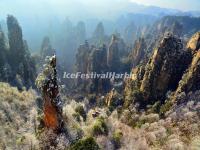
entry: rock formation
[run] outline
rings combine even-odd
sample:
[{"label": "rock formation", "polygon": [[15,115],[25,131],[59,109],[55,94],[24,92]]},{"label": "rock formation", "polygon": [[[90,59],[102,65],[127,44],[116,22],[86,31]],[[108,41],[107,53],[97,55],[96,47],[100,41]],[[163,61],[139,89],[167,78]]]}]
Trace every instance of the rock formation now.
[{"label": "rock formation", "polygon": [[95,45],[99,46],[105,43],[107,39],[106,35],[105,34],[104,26],[102,22],[99,22],[96,27],[94,32],[93,33],[91,40],[91,43]]},{"label": "rock formation", "polygon": [[192,92],[199,90],[200,90],[200,50],[200,32],[197,32],[197,33],[193,35],[191,39],[189,41],[187,45],[188,51],[191,52],[191,53],[193,57],[190,65],[188,69],[184,75],[183,76],[175,93],[174,98],[176,101],[177,99],[177,95],[183,92],[187,94],[187,93]]},{"label": "rock formation", "polygon": [[34,85],[35,75],[36,77],[36,71],[34,59],[31,57],[27,43],[23,40],[22,31],[21,27],[20,27],[16,18],[10,15],[9,14],[7,18],[8,36],[9,44],[9,48],[7,56],[7,61],[6,66],[5,68],[7,73],[10,72],[9,74],[10,78],[9,78],[11,85],[15,85],[16,86],[20,89],[24,86],[28,88]]},{"label": "rock formation", "polygon": [[[188,67],[189,64],[191,60],[190,53],[188,53],[188,51],[183,50],[183,46],[181,40],[178,38],[174,36],[170,34],[163,38],[163,39],[157,48],[156,47],[153,54],[150,58],[147,64],[144,63],[132,70],[132,79],[128,79],[131,80],[127,82],[127,85],[125,89],[125,94],[128,99],[133,99],[132,96],[135,95],[140,98],[136,100],[139,101],[144,105],[147,104],[152,104],[157,101],[161,101],[159,102],[163,103],[166,97],[166,94],[168,90],[175,91],[178,86],[178,84],[184,72]],[[129,86],[131,90],[128,89]]]},{"label": "rock formation", "polygon": [[[95,73],[100,74],[104,73],[106,74],[107,69],[106,62],[107,54],[107,50],[105,45],[101,46],[103,47],[98,48],[94,48],[91,52],[88,59],[89,64],[88,67],[88,71],[86,72],[90,73],[92,72]],[[110,88],[110,86],[109,79],[105,79],[98,78],[94,79],[88,79],[90,80],[89,84],[90,90],[89,90],[91,93],[95,91],[98,93],[98,92],[103,93],[107,92]]]},{"label": "rock formation", "polygon": [[118,72],[119,71],[120,63],[119,49],[118,44],[118,38],[114,35],[113,34],[111,42],[108,49],[107,60],[107,64],[109,68],[110,71],[113,71]]},{"label": "rock formation", "polygon": [[124,35],[124,39],[128,44],[132,44],[136,39],[137,37],[136,33],[137,35],[136,30],[137,32],[137,28],[134,22],[132,22],[125,28]]},{"label": "rock formation", "polygon": [[129,56],[129,58],[131,62],[133,68],[139,64],[143,59],[145,56],[146,46],[147,48],[144,38],[139,38],[139,39],[135,41],[134,47]]},{"label": "rock formation", "polygon": [[46,128],[49,128],[57,132],[61,132],[63,129],[62,110],[62,103],[59,94],[59,86],[57,82],[57,76],[56,63],[56,59],[55,55],[50,58],[49,57],[48,63],[44,69],[43,73],[39,74],[39,75],[36,80],[36,83],[39,89],[41,90],[44,103],[43,108],[44,116],[43,121]]},{"label": "rock formation", "polygon": [[41,47],[41,52],[40,50],[41,58],[42,59],[44,60],[46,56],[51,56],[55,53],[51,45],[49,37],[44,37]]},{"label": "rock formation", "polygon": [[0,32],[0,71],[1,69],[0,74],[0,80],[3,80],[4,79],[6,74],[5,69],[6,60],[7,56],[7,52],[5,43],[5,39],[4,34],[1,30]]},{"label": "rock formation", "polygon": [[[101,46],[102,47],[97,48],[93,46],[89,46],[88,42],[87,42],[83,45],[82,45],[78,48],[78,52],[76,56],[76,71],[85,74],[90,74],[94,73],[99,74],[106,73],[107,69],[107,63],[106,65],[107,55],[107,49],[105,45]],[[106,92],[110,87],[109,84],[109,80],[105,79],[97,78],[91,79],[93,78],[83,78],[79,77],[77,82],[76,85],[80,87],[79,88],[86,91],[90,93]]]},{"label": "rock formation", "polygon": [[183,72],[186,68],[185,67],[183,59],[182,61],[183,55],[183,48],[180,40],[176,38],[171,35],[168,35],[170,36],[164,38],[160,44],[161,45],[157,48],[156,48],[145,69],[145,72],[143,80],[142,79],[140,90],[144,93],[145,97],[145,99],[163,99],[163,97],[167,91],[171,89],[175,89],[181,77]]}]

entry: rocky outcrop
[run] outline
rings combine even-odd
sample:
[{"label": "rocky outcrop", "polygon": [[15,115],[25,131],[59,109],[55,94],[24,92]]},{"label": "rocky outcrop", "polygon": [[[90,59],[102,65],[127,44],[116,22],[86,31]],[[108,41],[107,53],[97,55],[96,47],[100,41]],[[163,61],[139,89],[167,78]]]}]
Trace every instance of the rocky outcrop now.
[{"label": "rocky outcrop", "polygon": [[[89,46],[88,42],[87,42],[83,45],[82,45],[78,48],[78,52],[76,56],[76,71],[85,74],[94,74],[92,75],[106,73],[107,69],[107,49],[105,45],[101,46],[98,48],[97,48],[94,46]],[[76,85],[82,90],[89,93],[103,93],[109,90],[110,88],[110,83],[108,79],[101,79],[100,77],[96,78],[90,78],[92,77],[87,78],[83,78],[79,77]]]},{"label": "rocky outcrop", "polygon": [[105,100],[106,104],[109,108],[111,110],[112,110],[118,107],[118,106],[122,106],[123,104],[123,99],[122,95],[121,95],[114,89],[112,89],[106,96]]},{"label": "rocky outcrop", "polygon": [[45,59],[46,56],[52,56],[55,52],[52,47],[51,44],[49,37],[44,37],[43,41],[42,42],[40,54],[41,54],[41,59]]},{"label": "rocky outcrop", "polygon": [[191,51],[192,54],[195,54],[197,50],[198,51],[200,48],[200,32],[196,32],[198,33],[194,34],[187,44],[186,48],[190,51]]},{"label": "rocky outcrop", "polygon": [[114,35],[113,34],[111,42],[108,49],[107,61],[107,65],[108,65],[110,71],[115,71],[115,72],[119,71],[120,61],[119,51],[118,42],[118,38]]},{"label": "rocky outcrop", "polygon": [[[90,46],[87,41],[82,45],[78,48],[78,52],[76,56],[76,71],[79,72],[87,74],[95,73],[96,74],[100,74],[109,72],[113,72],[117,73],[121,72],[125,70],[130,70],[130,68],[129,63],[124,63],[122,62],[122,58],[126,58],[127,56],[127,52],[128,48],[124,42],[120,37],[119,35],[112,35],[112,39],[108,49],[104,43],[100,46]],[[76,84],[79,88],[86,91],[86,92],[93,93],[104,93],[108,92],[111,88],[111,84],[110,80],[111,79],[98,77],[94,79],[89,78],[82,79],[79,77]]]},{"label": "rocky outcrop", "polygon": [[158,47],[154,49],[154,51],[152,55],[149,59],[147,63],[143,63],[132,70],[132,78],[126,81],[125,92],[125,105],[128,106],[131,104],[138,102],[142,105],[142,107],[146,105],[155,103],[157,101],[163,103],[166,97],[166,93],[169,91],[173,91],[177,89],[179,81],[180,81],[184,72],[188,67],[191,61],[191,53],[183,49],[182,41],[178,38],[170,34],[169,34],[163,38]]},{"label": "rocky outcrop", "polygon": [[[24,86],[28,88],[32,86],[33,87],[36,75],[36,71],[35,62],[30,53],[29,50],[27,43],[25,40],[23,40],[22,30],[17,20],[14,16],[10,15],[9,14],[7,18],[8,36],[9,49],[7,52],[7,56],[6,61],[7,61],[4,67],[4,71],[2,72],[6,73],[7,78],[6,76],[4,80],[4,81],[9,79],[9,83],[12,85],[17,86],[20,90]],[[3,40],[1,40],[2,47],[5,47],[6,43],[2,44]]]},{"label": "rocky outcrop", "polygon": [[186,93],[186,94],[192,91],[200,90],[200,50],[200,32],[197,32],[196,34],[192,36],[192,37],[189,41],[187,45],[188,51],[191,52],[191,53],[193,57],[190,65],[187,71],[183,76],[175,93],[174,98],[175,102],[178,98],[178,95],[181,93]]},{"label": "rocky outcrop", "polygon": [[0,74],[0,80],[2,80],[6,78],[6,72],[5,71],[7,70],[4,69],[5,67],[7,55],[7,52],[5,42],[5,38],[4,34],[0,29],[0,71],[1,69]]},{"label": "rocky outcrop", "polygon": [[99,22],[96,27],[92,35],[92,38],[88,41],[91,41],[89,42],[95,45],[95,46],[99,46],[103,44],[108,42],[109,41],[107,35],[106,37],[104,26],[102,22]]},{"label": "rocky outcrop", "polygon": [[124,35],[124,39],[128,44],[132,44],[136,39],[137,37],[136,33],[137,34],[136,30],[137,32],[137,27],[134,22],[132,22],[125,28]]},{"label": "rocky outcrop", "polygon": [[64,127],[62,115],[62,103],[59,94],[59,86],[57,80],[56,60],[56,56],[55,55],[51,57],[50,57],[42,73],[39,74],[36,80],[36,84],[37,86],[41,91],[44,103],[43,109],[44,117],[41,121],[44,122],[44,127],[49,128],[57,132],[59,132],[63,131]]},{"label": "rocky outcrop", "polygon": [[145,56],[146,46],[147,48],[144,38],[139,38],[139,39],[135,41],[134,47],[132,51],[129,56],[130,62],[131,60],[132,66],[133,68],[139,64],[143,59]]},{"label": "rocky outcrop", "polygon": [[90,47],[87,41],[86,40],[84,44],[79,46],[78,51],[76,55],[76,62],[75,66],[77,71],[79,71],[83,73],[86,73],[87,72],[88,64],[88,60],[89,54],[91,50],[90,51]]},{"label": "rocky outcrop", "polygon": [[[99,74],[106,73],[107,71],[106,58],[107,60],[107,50],[105,45],[104,45],[99,48],[93,48],[90,54],[89,55],[88,60],[88,64],[87,73],[94,73]],[[88,91],[91,93],[95,92],[98,93],[103,93],[107,92],[110,88],[110,83],[109,79],[103,79],[96,77],[98,78],[92,79],[88,79],[88,83],[87,88],[88,86]]]},{"label": "rocky outcrop", "polygon": [[181,40],[171,35],[169,35],[163,39],[158,47],[154,51],[153,55],[150,59],[147,65],[146,65],[144,77],[141,83],[140,89],[144,94],[144,98],[147,100],[151,99],[152,100],[163,100],[167,91],[170,90],[175,90],[177,87],[178,83],[181,78],[183,73],[187,67],[188,64],[186,55],[183,49],[182,45]]}]

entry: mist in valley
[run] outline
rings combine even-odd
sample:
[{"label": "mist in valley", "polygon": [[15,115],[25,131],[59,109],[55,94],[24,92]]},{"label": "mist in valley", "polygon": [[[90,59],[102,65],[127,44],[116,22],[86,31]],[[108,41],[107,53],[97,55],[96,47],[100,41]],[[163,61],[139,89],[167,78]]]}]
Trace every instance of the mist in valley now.
[{"label": "mist in valley", "polygon": [[200,109],[200,13],[200,1],[194,0],[75,0],[0,0],[0,137],[0,149],[5,150],[9,149],[58,150],[119,150],[136,150],[163,149],[169,150],[178,149],[183,150],[188,149],[200,149],[200,119],[199,115]]}]

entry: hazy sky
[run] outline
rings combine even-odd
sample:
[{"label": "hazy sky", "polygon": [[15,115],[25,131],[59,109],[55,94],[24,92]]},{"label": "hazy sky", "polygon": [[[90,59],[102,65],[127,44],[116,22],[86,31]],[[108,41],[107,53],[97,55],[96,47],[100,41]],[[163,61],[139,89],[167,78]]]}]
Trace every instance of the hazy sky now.
[{"label": "hazy sky", "polygon": [[130,8],[131,2],[134,2],[145,5],[151,5],[163,7],[168,8],[174,8],[182,10],[200,10],[200,0],[0,0],[0,17],[7,15],[8,13],[13,14],[17,16],[38,15],[44,15],[42,16],[55,14],[59,16],[66,15],[75,17],[83,17],[91,15],[98,16],[105,16],[109,17],[118,12],[127,10],[127,8]]},{"label": "hazy sky", "polygon": [[172,8],[181,10],[185,11],[192,10],[200,10],[200,0],[132,0],[130,1],[135,2],[146,5],[151,5],[167,8]]}]

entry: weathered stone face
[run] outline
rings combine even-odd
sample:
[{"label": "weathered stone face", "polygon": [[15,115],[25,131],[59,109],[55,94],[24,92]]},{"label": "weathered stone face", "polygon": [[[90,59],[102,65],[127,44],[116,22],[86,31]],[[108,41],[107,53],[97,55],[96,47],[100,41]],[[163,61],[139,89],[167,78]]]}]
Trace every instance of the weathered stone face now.
[{"label": "weathered stone face", "polygon": [[44,37],[41,47],[41,51],[40,52],[42,59],[45,59],[46,56],[51,56],[55,53],[51,45],[51,43],[49,37]]},{"label": "weathered stone face", "polygon": [[141,83],[140,89],[144,94],[144,96],[146,100],[151,99],[163,99],[167,91],[177,87],[178,82],[180,79],[184,70],[186,69],[185,67],[187,66],[183,60],[182,61],[184,54],[182,47],[181,41],[171,35],[169,35],[163,39],[160,44],[155,50],[147,65],[146,65],[144,77]]},{"label": "weathered stone face", "polygon": [[177,98],[177,95],[183,92],[187,93],[186,94],[191,91],[195,91],[200,89],[200,51],[198,51],[200,48],[200,32],[196,32],[198,33],[194,34],[187,44],[188,51],[191,52],[192,56],[193,57],[190,65],[187,71],[187,72],[184,73],[182,78],[176,91],[174,96],[174,100],[175,102]]},{"label": "weathered stone face", "polygon": [[78,49],[78,53],[76,55],[76,65],[75,63],[76,67],[76,71],[81,71],[79,72],[85,73],[87,72],[88,64],[88,59],[90,51],[90,48],[88,42],[85,42],[85,44],[81,45],[80,46]]},{"label": "weathered stone face", "polygon": [[[101,46],[102,47],[97,48],[93,46],[90,47],[87,42],[85,45],[81,45],[78,50],[78,52],[76,56],[76,71],[79,72],[87,74],[94,73],[100,74],[101,73],[105,73],[107,70],[107,50],[105,45]],[[96,78],[94,79],[83,79],[79,78],[77,82],[77,86],[84,91],[89,93],[93,93],[98,92],[100,93],[108,91],[110,88],[109,80],[105,79]]]},{"label": "weathered stone face", "polygon": [[[163,38],[163,39],[160,43],[157,48],[155,48],[153,53],[149,60],[148,60],[147,64],[144,63],[140,66],[139,66],[132,70],[132,72],[133,76],[131,80],[126,83],[125,92],[126,97],[137,100],[144,104],[151,104],[155,102],[156,101],[164,101],[166,94],[168,90],[174,91],[177,87],[180,80],[182,76],[184,71],[187,69],[188,65],[190,62],[190,58],[188,52],[189,51],[184,51],[183,48],[181,40],[170,34]],[[133,97],[135,95],[141,99],[141,101],[137,98]],[[132,90],[132,94],[130,94],[131,92],[130,91]],[[126,88],[129,87],[130,89]]]},{"label": "weathered stone face", "polygon": [[143,38],[140,38],[135,42],[134,47],[132,51],[129,56],[130,62],[131,60],[132,66],[133,68],[137,66],[143,59],[145,56],[146,44]]},{"label": "weathered stone face", "polygon": [[117,37],[114,35],[113,34],[111,42],[108,49],[107,61],[107,65],[108,65],[110,71],[114,71],[117,72],[119,70],[120,62],[119,52],[118,41]]},{"label": "weathered stone face", "polygon": [[200,32],[196,32],[198,33],[194,34],[187,44],[187,47],[185,47],[193,53],[191,54],[193,54],[200,49]]},{"label": "weathered stone face", "polygon": [[41,91],[43,99],[44,104],[43,107],[44,118],[43,119],[45,127],[52,129],[57,132],[61,132],[62,129],[63,131],[63,127],[62,108],[62,103],[59,94],[59,86],[57,82],[57,78],[56,61],[56,57],[55,55],[51,57],[46,65],[46,68],[44,68],[43,72],[39,74],[36,80],[36,84]]}]

